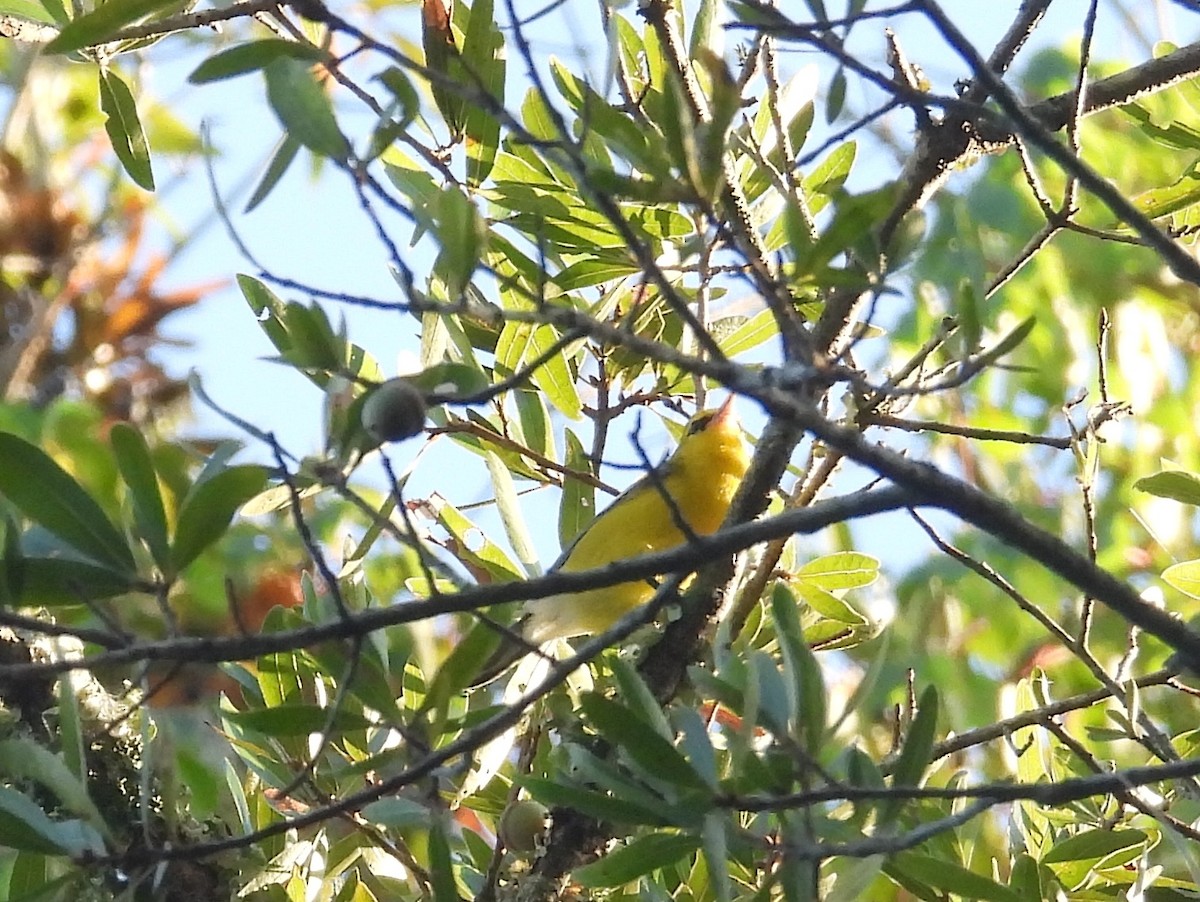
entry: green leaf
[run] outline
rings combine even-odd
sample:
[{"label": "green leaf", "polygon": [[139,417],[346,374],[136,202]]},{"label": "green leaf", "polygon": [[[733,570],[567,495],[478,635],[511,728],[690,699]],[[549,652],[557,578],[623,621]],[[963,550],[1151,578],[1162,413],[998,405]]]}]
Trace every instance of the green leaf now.
[{"label": "green leaf", "polygon": [[259,493],[267,482],[267,469],[257,465],[242,465],[227,468],[196,485],[184,501],[179,513],[175,537],[172,549],[172,562],[175,572],[180,572],[226,532],[238,508]]},{"label": "green leaf", "polygon": [[658,135],[638,125],[630,116],[615,107],[561,62],[551,59],[550,64],[551,72],[559,91],[591,131],[602,138],[610,149],[642,171],[658,178],[668,176],[667,158],[659,152],[660,145],[656,142],[652,149],[648,144],[647,135]]},{"label": "green leaf", "polygon": [[998,360],[1017,348],[1028,336],[1036,325],[1036,316],[1029,316],[1015,327],[995,344],[976,358],[977,364],[986,365]]},{"label": "green leaf", "polygon": [[658,701],[643,678],[629,660],[619,658],[612,663],[614,678],[618,686],[621,698],[639,720],[650,727],[663,739],[670,742],[674,736],[674,732]]},{"label": "green leaf", "polygon": [[97,6],[93,11],[75,19],[65,26],[57,37],[43,48],[44,53],[63,53],[109,41],[119,29],[175,4],[178,0],[109,0]]},{"label": "green leaf", "polygon": [[835,859],[829,862],[828,871],[834,882],[822,902],[856,902],[867,897],[866,893],[879,875],[885,860],[884,855],[873,855],[863,858],[852,858],[846,857]]},{"label": "green leaf", "polygon": [[105,851],[102,838],[89,826],[79,821],[52,821],[41,808],[26,796],[6,786],[0,786],[0,845],[14,849],[48,855],[64,855],[76,858],[85,855],[103,855]]},{"label": "green leaf", "polygon": [[336,368],[339,362],[338,339],[327,316],[319,305],[307,306],[299,301],[290,301],[285,306],[285,320],[291,347],[284,355],[287,362],[302,368],[326,371]]},{"label": "green leaf", "polygon": [[433,516],[449,534],[452,540],[451,549],[461,563],[482,569],[499,581],[519,580],[526,578],[523,570],[509,558],[502,549],[488,538],[479,527],[441,496],[435,494],[423,505],[423,510]]},{"label": "green leaf", "polygon": [[574,879],[586,887],[592,888],[620,886],[658,869],[667,867],[699,849],[700,841],[697,837],[688,834],[657,832],[639,837],[595,862],[575,870],[572,875]]},{"label": "green leaf", "polygon": [[826,97],[826,105],[825,116],[827,124],[834,122],[841,113],[845,100],[848,82],[844,66],[839,66],[830,82],[829,88]]},{"label": "green leaf", "polygon": [[827,228],[813,241],[804,229],[788,229],[795,257],[794,266],[796,271],[814,279],[828,274],[828,269],[833,258],[851,249],[857,248],[872,235],[872,228],[884,214],[891,200],[884,192],[877,191],[862,195],[841,195],[832,219]]},{"label": "green leaf", "polygon": [[689,41],[689,55],[694,59],[699,49],[704,48],[719,52],[719,44],[724,32],[718,17],[717,12],[721,4],[716,0],[701,0],[700,4],[695,16]]},{"label": "green leaf", "polygon": [[558,288],[565,292],[613,281],[640,271],[638,266],[624,259],[592,258],[577,260],[553,276],[551,280]]},{"label": "green leaf", "polygon": [[248,213],[261,204],[286,172],[299,151],[301,144],[289,133],[285,132],[275,149],[259,181],[247,202],[243,212]]},{"label": "green leaf", "polygon": [[[390,182],[408,201],[417,225],[412,240],[413,245],[433,224],[432,212],[442,189],[440,183],[414,160],[393,147],[383,154],[384,169]],[[425,316],[434,316],[432,311]]]},{"label": "green leaf", "polygon": [[445,120],[449,133],[449,144],[456,144],[462,136],[464,116],[464,100],[461,89],[457,85],[463,83],[465,75],[449,17],[443,0],[422,0],[422,42],[426,67],[443,78],[430,79],[430,88],[436,105]]},{"label": "green leaf", "polygon": [[755,649],[750,651],[748,660],[749,668],[755,682],[760,716],[757,722],[763,724],[776,735],[786,735],[795,717],[798,701],[798,694],[784,680],[772,657],[759,650]]},{"label": "green leaf", "polygon": [[731,858],[729,848],[729,832],[727,828],[727,816],[724,812],[714,811],[705,816],[702,832],[704,859],[697,864],[707,864],[711,877],[693,885],[699,888],[711,883],[714,893],[716,902],[730,902],[733,898],[730,870]]},{"label": "green leaf", "polygon": [[770,310],[764,310],[740,324],[731,332],[719,338],[718,343],[727,356],[732,357],[753,349],[778,334],[778,323]]},{"label": "green leaf", "polygon": [[488,376],[476,366],[464,363],[446,362],[431,366],[420,372],[402,377],[418,387],[427,395],[431,395],[443,403],[464,403],[460,399],[466,399],[483,392],[491,386]]},{"label": "green leaf", "polygon": [[612,744],[619,747],[647,776],[657,781],[672,783],[683,788],[705,790],[705,783],[676,748],[627,707],[595,693],[588,693],[581,698],[580,709],[586,719]]},{"label": "green leaf", "polygon": [[809,203],[809,214],[815,214],[825,207],[842,187],[849,176],[857,154],[857,146],[853,141],[843,143],[830,152],[803,180],[802,186]]},{"label": "green leaf", "polygon": [[1096,829],[1078,833],[1057,843],[1042,857],[1041,861],[1068,890],[1082,885],[1092,874],[1106,866],[1119,866],[1137,857],[1141,849],[1148,841],[1147,833],[1134,829]]},{"label": "green leaf", "polygon": [[0,741],[0,772],[11,781],[32,781],[53,793],[63,808],[83,819],[100,833],[106,835],[109,831],[100,812],[90,797],[82,780],[53,752],[28,737],[14,737]]},{"label": "green leaf", "polygon": [[[476,0],[471,7],[463,42],[462,63],[480,80],[477,86],[499,102],[503,101],[506,70],[503,35],[494,23],[493,0]],[[477,102],[468,102],[465,106],[464,135],[466,140],[468,185],[474,188],[482,184],[491,172],[499,147],[500,121]]]},{"label": "green leaf", "polygon": [[449,185],[438,195],[435,211],[441,248],[435,264],[436,271],[444,281],[448,295],[453,299],[458,298],[465,290],[481,258],[485,235],[482,221],[474,204],[462,189],[454,185]]},{"label": "green leaf", "polygon": [[308,64],[292,57],[280,57],[267,64],[263,70],[266,82],[268,100],[286,131],[304,146],[316,154],[343,162],[349,155],[349,144],[339,129],[329,97],[314,76]]},{"label": "green leaf", "polygon": [[783,654],[784,665],[792,682],[798,710],[797,726],[802,726],[802,740],[809,749],[817,749],[825,731],[826,711],[826,693],[820,666],[805,641],[796,603],[786,584],[777,583],[772,593],[771,602],[772,617]]},{"label": "green leaf", "polygon": [[288,58],[308,63],[319,61],[326,54],[320,49],[311,45],[289,40],[269,39],[237,45],[220,52],[202,62],[187,78],[191,84],[201,84],[231,78],[262,69],[277,59]]},{"label": "green leaf", "polygon": [[0,606],[18,606],[24,590],[25,580],[25,566],[24,555],[21,548],[21,538],[20,529],[10,510],[0,511],[0,524],[3,528],[3,556],[0,560]]},{"label": "green leaf", "polygon": [[515,440],[521,443],[535,455],[539,455],[545,460],[557,460],[559,456],[554,443],[554,433],[550,421],[550,414],[543,394],[533,389],[519,388],[511,393],[517,409],[518,416],[515,421],[509,418],[509,426]]},{"label": "green leaf", "polygon": [[[544,354],[560,337],[551,326],[511,322],[506,323],[498,341],[496,351],[497,373],[514,374],[528,361]],[[554,355],[531,374],[531,381],[546,394],[547,400],[569,419],[578,420],[582,414],[582,403],[564,352]]]},{"label": "green leaf", "polygon": [[48,866],[51,860],[48,856],[29,852],[20,852],[11,858],[7,884],[9,902],[33,902],[40,899],[52,899],[60,886],[69,883],[73,884],[78,875],[70,869],[56,879],[50,879]]},{"label": "green leaf", "polygon": [[133,555],[123,535],[108,519],[94,499],[43,451],[10,433],[0,433],[0,459],[5,463],[0,468],[0,492],[27,516],[94,561],[120,573],[135,574],[135,565]]},{"label": "green leaf", "polygon": [[[1195,126],[1179,118],[1174,118],[1164,121],[1161,113],[1157,115],[1149,106],[1141,103],[1132,103],[1121,106],[1120,110],[1138,123],[1142,132],[1152,140],[1165,146],[1190,151],[1200,149],[1200,133]],[[1176,85],[1174,90],[1178,90],[1182,85]]]},{"label": "green leaf", "polygon": [[410,78],[403,70],[395,66],[390,66],[376,77],[392,95],[396,106],[399,106],[400,120],[388,120],[393,124],[405,128],[412,123],[419,111],[420,103],[420,97]]},{"label": "green leaf", "polygon": [[[567,548],[570,544],[596,516],[595,489],[592,484],[568,474],[564,475],[558,522],[558,534],[561,548]],[[566,448],[565,466],[569,470],[584,473],[591,473],[589,457],[577,435],[569,428],[564,433]]]},{"label": "green leaf", "polygon": [[413,800],[397,796],[377,800],[366,805],[360,812],[361,816],[370,823],[390,828],[403,828],[428,825],[432,814],[429,808]]},{"label": "green leaf", "polygon": [[828,592],[866,587],[872,584],[878,579],[880,562],[872,556],[855,552],[840,552],[813,559],[795,571],[794,576],[797,580],[817,587]]},{"label": "green leaf", "polygon": [[687,707],[671,708],[671,717],[681,733],[680,750],[712,792],[718,791],[720,773],[715,750],[708,732],[708,725],[695,709]]},{"label": "green leaf", "polygon": [[134,519],[141,537],[145,540],[157,565],[165,573],[169,572],[170,560],[170,545],[167,520],[154,465],[145,439],[137,429],[127,423],[117,423],[111,430],[110,439],[121,475],[129,489],[133,504]]},{"label": "green leaf", "polygon": [[[297,704],[288,704],[275,707],[223,712],[224,719],[244,729],[259,732],[272,737],[297,736],[307,735],[324,729],[329,725],[331,710],[317,705]],[[371,722],[359,714],[342,708],[333,719],[332,730],[343,732],[367,729],[371,726]]]},{"label": "green leaf", "polygon": [[1200,202],[1200,169],[1194,164],[1171,185],[1148,190],[1133,198],[1134,203],[1147,218],[1154,219],[1180,212]]},{"label": "green leaf", "polygon": [[[22,606],[49,606],[78,605],[123,594],[133,587],[136,575],[130,571],[123,570],[117,571],[81,555],[73,548],[46,531],[32,537],[32,530],[22,540],[20,551],[21,586],[17,602]],[[6,558],[4,566],[8,568],[10,559]]]},{"label": "green leaf", "polygon": [[793,587],[804,602],[823,617],[841,624],[847,624],[853,627],[860,627],[868,622],[864,616],[843,600],[828,592],[799,578],[792,582]]},{"label": "green leaf", "polygon": [[497,509],[510,545],[529,576],[535,577],[541,574],[537,553],[521,512],[517,492],[510,472],[498,456],[492,452],[486,452],[485,458],[492,484]]},{"label": "green leaf", "polygon": [[1018,895],[1023,900],[1041,900],[1044,896],[1041,872],[1036,861],[1030,855],[1022,853],[1016,857],[1009,878],[1009,885]]},{"label": "green leaf", "polygon": [[1109,830],[1096,829],[1083,832],[1070,836],[1055,844],[1041,859],[1043,864],[1047,864],[1081,860],[1091,860],[1098,861],[1115,852],[1144,843],[1147,839],[1147,834],[1137,829]]},{"label": "green leaf", "polygon": [[1181,470],[1166,470],[1138,479],[1134,484],[1135,489],[1157,496],[1200,507],[1200,476]]},{"label": "green leaf", "polygon": [[[775,126],[776,119],[784,124],[792,154],[798,153],[814,120],[814,101],[819,85],[815,66],[801,68],[782,86],[776,106],[761,102],[751,129],[751,140],[762,149],[770,163],[779,171],[786,165],[793,165],[794,161],[784,161],[783,143]],[[747,158],[739,166],[739,175],[747,199],[752,202],[764,194],[773,183],[768,169]],[[767,196],[769,203],[779,203],[778,195],[773,192]]]},{"label": "green leaf", "polygon": [[136,103],[128,86],[115,71],[102,67],[99,71],[99,92],[101,107],[106,116],[105,128],[115,152],[124,169],[137,185],[148,191],[153,191],[155,187],[148,144],[137,112]]},{"label": "green leaf", "polygon": [[[919,700],[916,714],[908,730],[903,747],[893,770],[893,785],[898,788],[918,786],[929,763],[934,740],[939,708],[939,697],[936,688],[931,685],[923,691]],[[892,799],[884,806],[880,818],[881,824],[890,823],[898,814],[905,803],[903,799]]]},{"label": "green leaf", "polygon": [[224,783],[218,771],[213,768],[211,760],[202,749],[191,745],[184,745],[176,749],[173,758],[173,765],[177,772],[177,779],[187,787],[188,809],[190,814],[198,819],[209,820],[216,810]]},{"label": "green leaf", "polygon": [[[455,645],[438,669],[436,675],[429,684],[422,710],[435,710],[444,716],[450,700],[457,698],[480,675],[482,663],[490,660],[499,647],[503,639],[490,624],[480,622],[470,629]],[[497,608],[492,608],[490,613],[493,618],[497,617]]]},{"label": "green leaf", "polygon": [[619,798],[599,792],[560,784],[553,781],[539,778],[525,777],[518,782],[536,799],[550,806],[564,807],[609,823],[624,824],[641,824],[666,827],[669,823],[662,805],[642,804],[643,800],[652,803],[653,799],[644,793],[639,799]]},{"label": "green leaf", "polygon": [[1172,565],[1162,573],[1161,578],[1169,585],[1192,598],[1200,599],[1200,560],[1192,560]]},{"label": "green leaf", "polygon": [[432,902],[462,902],[456,887],[449,842],[442,818],[435,818],[431,825],[428,836],[429,869],[432,882]]},{"label": "green leaf", "polygon": [[41,4],[52,18],[54,22],[60,26],[64,26],[70,22],[71,16],[68,12],[65,0],[41,0]]},{"label": "green leaf", "polygon": [[910,852],[906,852],[893,859],[890,866],[901,870],[907,875],[931,887],[965,899],[982,900],[989,902],[1019,902],[1020,897],[1007,887],[999,884],[985,876],[966,869],[954,861]]},{"label": "green leaf", "polygon": [[325,389],[334,375],[371,382],[383,381],[378,365],[366,351],[347,340],[343,333],[335,330],[322,307],[314,302],[310,306],[294,301],[285,303],[257,281],[247,276],[239,276],[239,284],[265,333],[280,351],[283,361],[301,371],[318,387]]},{"label": "green leaf", "polygon": [[282,352],[290,349],[291,343],[287,336],[287,328],[285,324],[286,303],[256,278],[240,273],[236,278],[238,285],[261,327],[276,348]]},{"label": "green leaf", "polygon": [[63,762],[75,780],[82,786],[86,785],[88,774],[88,762],[84,746],[84,729],[80,715],[79,699],[76,695],[76,688],[70,680],[61,679],[57,684],[58,723]]},{"label": "green leaf", "polygon": [[[521,453],[511,447],[511,438],[503,436],[494,424],[472,410],[468,410],[466,419],[472,426],[471,433],[457,431],[450,433],[454,442],[482,458],[486,451],[491,450],[498,454],[512,470],[514,474],[538,483],[545,482],[545,476],[530,466]],[[456,418],[448,418],[446,422],[464,422]]]},{"label": "green leaf", "polygon": [[36,0],[0,0],[0,15],[5,15],[33,22],[54,25],[56,20],[44,5]]}]

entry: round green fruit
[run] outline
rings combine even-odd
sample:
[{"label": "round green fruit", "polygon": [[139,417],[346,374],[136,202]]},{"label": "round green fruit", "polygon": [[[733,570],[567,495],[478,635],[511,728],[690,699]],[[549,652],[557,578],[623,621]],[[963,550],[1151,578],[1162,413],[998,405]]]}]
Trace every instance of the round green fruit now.
[{"label": "round green fruit", "polygon": [[373,438],[381,443],[399,441],[419,434],[424,428],[426,409],[423,393],[404,378],[394,378],[383,383],[370,392],[362,407],[361,420],[363,428]]},{"label": "round green fruit", "polygon": [[498,834],[505,847],[514,852],[523,853],[535,851],[538,841],[546,830],[548,809],[539,802],[529,799],[523,799],[511,803],[502,814],[498,827]]}]

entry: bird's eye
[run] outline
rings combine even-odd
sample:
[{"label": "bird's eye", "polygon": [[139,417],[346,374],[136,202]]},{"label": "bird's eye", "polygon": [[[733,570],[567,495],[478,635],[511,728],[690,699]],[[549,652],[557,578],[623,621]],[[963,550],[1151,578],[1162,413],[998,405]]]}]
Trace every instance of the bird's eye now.
[{"label": "bird's eye", "polygon": [[694,419],[690,422],[686,431],[686,435],[692,435],[704,431],[714,418],[714,414],[709,413]]}]

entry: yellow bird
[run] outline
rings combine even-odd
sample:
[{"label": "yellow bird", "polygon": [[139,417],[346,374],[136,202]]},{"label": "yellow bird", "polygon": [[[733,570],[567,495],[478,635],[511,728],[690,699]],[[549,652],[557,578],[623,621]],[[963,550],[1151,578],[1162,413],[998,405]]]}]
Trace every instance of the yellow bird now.
[{"label": "yellow bird", "polygon": [[[731,501],[749,464],[750,454],[734,409],[732,395],[719,409],[700,411],[689,422],[677,449],[652,475],[641,478],[598,515],[563,553],[551,569],[575,572],[597,568],[616,561],[686,545],[688,535],[677,525],[680,518],[695,535],[713,534],[724,520]],[[655,588],[647,581],[635,581],[597,589],[556,595],[529,601],[514,628],[528,644],[524,647],[515,642],[505,642],[482,669],[474,685],[489,681],[525,654],[529,648],[557,639],[601,632],[652,597]]]}]

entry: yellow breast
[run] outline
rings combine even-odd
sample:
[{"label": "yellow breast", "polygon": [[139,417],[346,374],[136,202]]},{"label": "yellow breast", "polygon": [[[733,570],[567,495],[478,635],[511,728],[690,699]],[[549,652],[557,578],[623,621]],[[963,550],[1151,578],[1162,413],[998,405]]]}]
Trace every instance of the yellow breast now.
[{"label": "yellow breast", "polygon": [[[688,534],[680,527],[680,520],[696,535],[712,534],[721,525],[751,458],[741,431],[727,404],[720,412],[700,414],[692,423],[708,416],[699,430],[685,436],[675,453],[656,473],[641,480],[595,519],[558,563],[561,569],[574,572],[601,567],[612,562],[678,547],[686,543]],[[532,642],[602,631],[631,610],[649,600],[655,590],[649,582],[630,582],[611,587],[544,599],[529,605],[530,620],[524,633]]]}]

